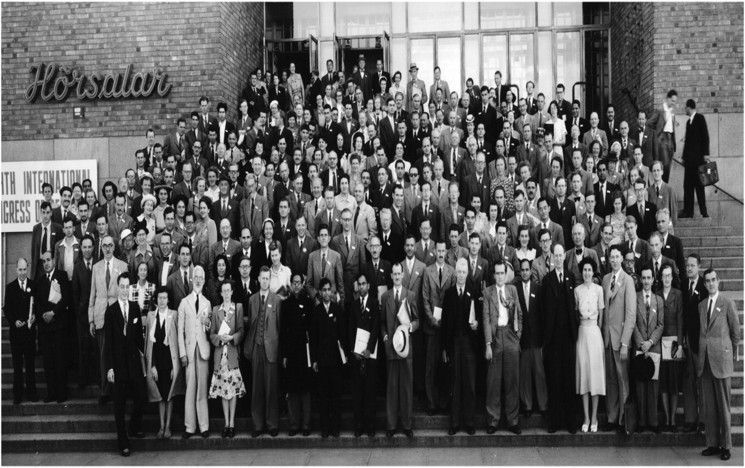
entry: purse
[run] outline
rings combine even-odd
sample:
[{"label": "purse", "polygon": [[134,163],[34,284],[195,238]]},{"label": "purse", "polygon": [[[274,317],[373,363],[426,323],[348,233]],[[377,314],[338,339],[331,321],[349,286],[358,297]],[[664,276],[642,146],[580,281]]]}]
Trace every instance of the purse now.
[{"label": "purse", "polygon": [[703,186],[709,186],[717,183],[719,180],[717,164],[715,161],[710,161],[698,167],[698,176],[700,181]]}]

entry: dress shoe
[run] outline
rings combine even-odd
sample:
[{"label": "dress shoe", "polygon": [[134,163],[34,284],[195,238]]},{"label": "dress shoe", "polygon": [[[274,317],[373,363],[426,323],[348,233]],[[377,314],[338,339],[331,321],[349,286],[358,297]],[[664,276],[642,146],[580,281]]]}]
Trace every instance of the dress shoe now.
[{"label": "dress shoe", "polygon": [[48,396],[43,400],[45,404],[46,403],[51,403],[56,401],[56,398],[54,397]]},{"label": "dress shoe", "polygon": [[210,437],[210,433],[207,429],[207,431],[204,431],[200,434],[202,438],[206,439]]},{"label": "dress shoe", "polygon": [[494,434],[496,432],[497,428],[496,426],[489,425],[486,430],[486,433],[490,435]]},{"label": "dress shoe", "polygon": [[269,435],[272,437],[277,437],[279,432],[276,428],[269,431]]},{"label": "dress shoe", "polygon": [[617,430],[617,424],[613,423],[606,423],[602,425],[600,430],[603,432],[609,432]]},{"label": "dress shoe", "polygon": [[302,431],[302,435],[305,437],[309,436],[310,434],[310,430],[308,429],[306,429]]},{"label": "dress shoe", "polygon": [[137,431],[130,431],[129,436],[133,438],[137,438],[140,439],[145,437],[145,433],[143,431],[139,430]]},{"label": "dress shoe", "polygon": [[450,427],[448,431],[448,435],[454,435],[458,432],[459,428],[457,427]]},{"label": "dress shoe", "polygon": [[185,431],[182,436],[183,439],[188,439],[197,434],[191,432]]},{"label": "dress shoe", "polygon": [[20,398],[14,398],[13,401],[13,405],[19,405],[21,404],[23,400]]},{"label": "dress shoe", "polygon": [[511,426],[507,429],[511,432],[517,435],[520,435],[521,433],[521,429],[519,425],[517,424],[512,426]]},{"label": "dress shoe", "polygon": [[731,458],[731,454],[729,449],[722,449],[721,451],[720,458],[721,460],[726,461],[730,459]]},{"label": "dress shoe", "polygon": [[686,211],[680,211],[678,215],[678,217],[679,219],[684,218],[690,218],[692,217],[691,213],[690,213]]},{"label": "dress shoe", "polygon": [[129,457],[131,452],[129,448],[125,448],[121,450],[121,456],[125,457]]},{"label": "dress shoe", "polygon": [[229,429],[230,428],[226,427],[222,430],[221,435],[221,437],[224,438],[228,438]]},{"label": "dress shoe", "polygon": [[709,218],[709,217],[708,213],[703,213],[702,216],[702,218]]},{"label": "dress shoe", "polygon": [[363,433],[364,432],[360,429],[358,429],[354,431],[354,437],[357,438],[361,437]]},{"label": "dress shoe", "polygon": [[648,429],[652,432],[656,434],[659,434],[661,431],[659,426],[652,426]]},{"label": "dress shoe", "polygon": [[262,435],[263,433],[263,431],[261,430],[254,430],[253,432],[252,430],[251,436],[252,438],[256,438]]},{"label": "dress shoe", "polygon": [[475,433],[475,428],[473,426],[470,426],[466,427],[466,433],[469,435],[474,435]]},{"label": "dress shoe", "polygon": [[720,455],[721,451],[718,447],[708,447],[702,451],[701,454],[703,456],[709,456]]},{"label": "dress shoe", "polygon": [[38,394],[34,393],[27,396],[26,400],[30,402],[38,402],[39,400]]},{"label": "dress shoe", "polygon": [[369,430],[366,435],[370,438],[374,438],[375,436],[375,431],[373,430]]},{"label": "dress shoe", "polygon": [[412,439],[413,437],[413,431],[410,429],[404,429],[402,432],[408,439]]},{"label": "dress shoe", "polygon": [[234,438],[235,436],[235,428],[233,427],[231,427],[229,431],[229,438]]},{"label": "dress shoe", "polygon": [[386,430],[386,438],[391,439],[394,437],[395,431],[393,430]]},{"label": "dress shoe", "polygon": [[288,432],[288,436],[291,437],[292,437],[298,434],[298,430],[293,429]]}]

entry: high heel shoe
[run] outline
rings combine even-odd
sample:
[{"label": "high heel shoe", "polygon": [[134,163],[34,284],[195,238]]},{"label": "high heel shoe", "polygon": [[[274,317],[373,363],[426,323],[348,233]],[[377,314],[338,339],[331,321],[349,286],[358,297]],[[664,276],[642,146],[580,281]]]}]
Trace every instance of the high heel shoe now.
[{"label": "high heel shoe", "polygon": [[582,424],[581,428],[581,432],[583,433],[587,433],[588,431],[588,424],[584,423],[586,424]]},{"label": "high heel shoe", "polygon": [[596,433],[598,429],[598,424],[596,423],[590,425],[590,432],[592,433]]}]

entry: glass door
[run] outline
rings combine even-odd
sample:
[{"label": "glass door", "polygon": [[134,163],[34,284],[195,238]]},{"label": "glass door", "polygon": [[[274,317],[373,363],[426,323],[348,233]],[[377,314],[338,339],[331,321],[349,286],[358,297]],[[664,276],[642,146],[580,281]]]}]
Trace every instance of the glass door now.
[{"label": "glass door", "polygon": [[311,34],[309,36],[309,65],[310,71],[319,71],[319,47],[317,38]]}]

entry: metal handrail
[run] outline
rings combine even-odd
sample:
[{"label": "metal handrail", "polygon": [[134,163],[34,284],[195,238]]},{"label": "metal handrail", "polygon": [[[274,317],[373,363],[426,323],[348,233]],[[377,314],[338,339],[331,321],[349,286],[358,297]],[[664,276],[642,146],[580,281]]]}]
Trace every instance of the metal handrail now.
[{"label": "metal handrail", "polygon": [[[719,186],[718,184],[711,184],[714,188],[715,193],[720,192],[721,192],[732,199],[734,201],[740,204],[745,206],[745,202],[744,202],[733,195]],[[682,160],[679,160],[674,157],[673,156],[672,160],[681,166],[685,168],[684,164],[683,164]]]}]

